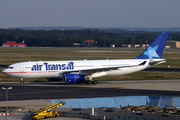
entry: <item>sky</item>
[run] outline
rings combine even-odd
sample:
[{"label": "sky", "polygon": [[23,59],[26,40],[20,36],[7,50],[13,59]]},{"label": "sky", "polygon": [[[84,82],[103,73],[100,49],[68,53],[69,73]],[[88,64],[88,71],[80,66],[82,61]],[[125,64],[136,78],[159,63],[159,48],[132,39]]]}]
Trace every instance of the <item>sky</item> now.
[{"label": "sky", "polygon": [[23,27],[55,27],[59,26],[68,27],[76,26],[81,27],[116,27],[114,28],[121,27],[156,28],[180,27],[180,0],[0,0],[0,28]]}]

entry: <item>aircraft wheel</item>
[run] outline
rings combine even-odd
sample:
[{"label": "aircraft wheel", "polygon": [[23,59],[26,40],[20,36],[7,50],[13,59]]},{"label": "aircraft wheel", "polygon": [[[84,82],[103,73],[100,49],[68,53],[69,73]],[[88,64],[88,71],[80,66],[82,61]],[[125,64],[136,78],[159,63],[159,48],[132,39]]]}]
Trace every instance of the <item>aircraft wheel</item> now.
[{"label": "aircraft wheel", "polygon": [[19,83],[22,85],[25,83],[23,82]]},{"label": "aircraft wheel", "polygon": [[91,81],[88,81],[85,83],[90,84],[91,84]]},{"label": "aircraft wheel", "polygon": [[93,81],[92,84],[97,84],[97,81]]}]

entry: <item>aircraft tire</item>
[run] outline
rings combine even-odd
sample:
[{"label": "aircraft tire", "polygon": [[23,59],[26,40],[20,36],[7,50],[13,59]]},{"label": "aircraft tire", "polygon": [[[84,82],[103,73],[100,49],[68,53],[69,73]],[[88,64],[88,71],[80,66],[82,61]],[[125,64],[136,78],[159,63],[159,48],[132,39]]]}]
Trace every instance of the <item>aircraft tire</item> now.
[{"label": "aircraft tire", "polygon": [[22,85],[25,83],[23,82],[19,83]]},{"label": "aircraft tire", "polygon": [[86,84],[91,84],[91,81],[87,81]]},{"label": "aircraft tire", "polygon": [[93,81],[92,84],[97,84],[97,81]]}]

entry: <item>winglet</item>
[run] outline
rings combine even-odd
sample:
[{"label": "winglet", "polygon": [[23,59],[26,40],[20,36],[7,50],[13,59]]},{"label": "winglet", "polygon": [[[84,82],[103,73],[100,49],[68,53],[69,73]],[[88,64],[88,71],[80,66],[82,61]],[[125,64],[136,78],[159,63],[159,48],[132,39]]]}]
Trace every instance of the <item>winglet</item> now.
[{"label": "winglet", "polygon": [[162,31],[149,46],[141,55],[133,59],[159,59],[163,56],[162,55],[166,42],[169,32],[170,31]]}]

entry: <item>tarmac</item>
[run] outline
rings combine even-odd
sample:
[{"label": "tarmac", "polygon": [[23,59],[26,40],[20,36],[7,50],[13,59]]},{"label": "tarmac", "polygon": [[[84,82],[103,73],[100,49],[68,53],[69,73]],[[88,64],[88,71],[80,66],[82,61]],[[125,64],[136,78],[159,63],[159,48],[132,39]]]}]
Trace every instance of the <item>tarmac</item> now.
[{"label": "tarmac", "polygon": [[[123,87],[127,89],[132,89],[157,90],[177,91],[180,91],[180,86],[179,88],[180,82],[179,78],[178,80],[155,80],[137,81],[105,81],[100,84],[98,84],[94,86],[93,85],[90,87],[95,88],[116,88],[121,89],[121,87]],[[50,103],[50,99],[41,99],[37,100],[24,100],[12,101],[8,101],[8,106],[13,107],[17,108],[15,109],[26,110],[33,110],[39,107],[46,105]],[[12,116],[8,116],[8,120],[27,120],[28,116],[20,116],[10,115]],[[48,118],[48,120],[61,120],[59,119],[66,120],[84,120],[80,118],[72,118],[62,117],[58,117],[56,118]],[[6,103],[6,101],[0,101],[0,106],[1,106],[5,107]],[[2,116],[0,116],[0,120],[6,120],[6,117]],[[83,87],[81,86],[77,85],[79,86],[77,87]],[[11,110],[10,107],[9,110]],[[59,87],[61,86],[60,84]],[[30,85],[32,85],[31,83]],[[44,86],[43,84],[42,86]],[[88,85],[87,87],[89,87]]]},{"label": "tarmac", "polygon": [[[56,118],[49,118],[47,120],[85,120],[85,119],[82,119],[82,118],[56,117]],[[27,118],[27,116],[8,116],[8,120],[31,120]],[[6,120],[6,117],[0,117],[0,120]],[[86,120],[87,120],[87,119]]]}]

